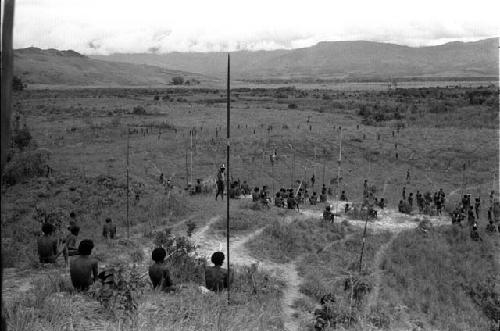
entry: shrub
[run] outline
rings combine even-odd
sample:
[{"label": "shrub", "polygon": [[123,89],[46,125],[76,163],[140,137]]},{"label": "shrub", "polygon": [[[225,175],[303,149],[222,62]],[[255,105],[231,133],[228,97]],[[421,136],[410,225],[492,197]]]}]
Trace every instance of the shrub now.
[{"label": "shrub", "polygon": [[48,152],[43,150],[37,150],[35,151],[28,151],[15,154],[10,162],[5,167],[1,181],[7,185],[14,185],[32,177],[38,177],[46,175],[47,169]]},{"label": "shrub", "polygon": [[182,85],[184,82],[184,78],[181,76],[176,76],[172,78],[171,83],[174,85]]},{"label": "shrub", "polygon": [[187,226],[187,236],[190,237],[191,237],[192,234],[196,227],[196,223],[193,222],[193,220],[188,220],[186,224]]},{"label": "shrub", "polygon": [[21,151],[25,149],[30,143],[32,139],[31,133],[27,127],[23,127],[23,128],[15,132],[12,139],[16,147],[20,149]]},{"label": "shrub", "polygon": [[140,106],[135,106],[133,109],[133,114],[140,115],[145,115],[146,113],[146,109],[144,107]]},{"label": "shrub", "polygon": [[19,77],[15,76],[13,78],[13,83],[12,81],[13,86],[13,90],[16,91],[23,91],[26,86]]}]

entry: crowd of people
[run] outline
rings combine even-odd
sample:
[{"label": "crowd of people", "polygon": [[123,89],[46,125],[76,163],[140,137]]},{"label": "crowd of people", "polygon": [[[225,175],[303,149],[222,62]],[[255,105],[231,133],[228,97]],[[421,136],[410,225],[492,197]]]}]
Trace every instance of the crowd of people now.
[{"label": "crowd of people", "polygon": [[[104,271],[99,274],[97,258],[92,257],[92,251],[94,247],[94,242],[89,239],[81,240],[77,246],[80,228],[76,221],[75,213],[71,212],[70,215],[69,226],[67,227],[68,233],[63,239],[56,234],[56,228],[52,223],[44,222],[41,227],[42,234],[37,241],[37,250],[40,263],[45,264],[56,264],[60,256],[63,256],[65,265],[69,267],[70,279],[75,290],[82,291],[87,291],[94,282],[100,279],[104,284],[109,275],[106,275]],[[152,258],[153,262],[148,271],[153,289],[159,289],[166,292],[175,291],[175,287],[170,277],[170,273],[165,262],[166,254],[166,250],[161,247],[157,247],[152,252]],[[212,256],[211,260],[214,266],[205,268],[205,285],[209,290],[220,291],[227,288],[229,279],[227,270],[222,267],[225,257],[222,252],[215,252]],[[107,217],[102,227],[102,235],[105,240],[112,240],[116,238],[116,226],[111,219]]]},{"label": "crowd of people", "polygon": [[[75,289],[85,291],[98,277],[98,262],[91,255],[94,244],[92,240],[86,239],[77,244],[80,231],[75,213],[71,211],[69,218],[68,234],[63,238],[58,238],[55,234],[55,227],[50,223],[43,223],[41,229],[43,234],[38,240],[38,252],[40,263],[54,264],[62,254],[66,267],[69,263],[71,281]],[[300,206],[307,203],[312,206],[325,202],[322,219],[326,222],[334,222],[335,216],[339,216],[327,202],[332,189],[323,184],[319,195],[314,191],[310,194],[307,183],[298,181],[296,188],[287,188],[281,187],[273,198],[266,184],[261,188],[255,187],[251,193],[248,182],[236,180],[230,184],[229,198],[236,198],[242,195],[251,195],[253,202],[262,204],[270,208],[272,202],[276,207],[300,210]],[[406,187],[402,188],[402,198],[398,205],[398,212],[409,213],[414,210],[414,203],[420,213],[442,215],[446,202],[446,196],[442,188],[432,194],[428,192],[422,195],[418,189],[414,197],[412,191],[407,194]],[[472,240],[482,240],[478,231],[478,222],[481,216],[481,201],[479,197],[472,200],[471,195],[464,194],[460,203],[451,214],[452,224],[461,225],[466,220],[471,230],[470,235]],[[166,253],[165,249],[158,247],[153,250],[152,255],[153,264],[149,267],[149,275],[153,288],[159,288],[163,291],[172,292],[175,288],[165,263]],[[214,266],[205,270],[206,287],[211,290],[218,291],[227,288],[228,280],[227,271],[221,267],[225,258],[223,252],[215,252],[211,259]],[[365,205],[370,207],[370,215],[377,217],[374,206],[384,209],[386,202],[384,198],[379,199],[374,195],[374,191],[365,179],[363,186],[363,201],[373,201]],[[487,211],[488,223],[485,230],[489,233],[500,232],[500,225],[494,225],[500,220],[494,220],[493,203],[494,192],[490,194],[490,205]],[[110,218],[106,218],[102,228],[102,235],[105,240],[112,240],[116,238],[116,226]],[[218,171],[216,184],[217,188],[216,198],[224,196],[224,176],[225,168],[223,164]],[[342,190],[339,200],[344,202],[344,210],[347,214],[351,208],[348,202],[347,192]],[[200,190],[200,180],[198,180],[195,192]],[[160,178],[163,184],[165,178]]]}]

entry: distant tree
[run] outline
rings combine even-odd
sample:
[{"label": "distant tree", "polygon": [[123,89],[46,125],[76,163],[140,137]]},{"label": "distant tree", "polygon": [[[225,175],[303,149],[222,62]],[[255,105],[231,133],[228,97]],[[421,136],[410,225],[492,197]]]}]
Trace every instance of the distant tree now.
[{"label": "distant tree", "polygon": [[173,77],[171,82],[173,83],[171,84],[178,85],[182,85],[184,82],[184,78],[181,76],[176,76],[174,77]]},{"label": "distant tree", "polygon": [[16,91],[22,91],[26,86],[19,77],[15,76],[13,78],[13,90]]}]

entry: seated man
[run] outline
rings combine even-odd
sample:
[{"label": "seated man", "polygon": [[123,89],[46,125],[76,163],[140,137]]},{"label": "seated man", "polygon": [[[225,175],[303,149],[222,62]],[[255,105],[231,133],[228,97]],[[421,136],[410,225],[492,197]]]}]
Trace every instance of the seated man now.
[{"label": "seated man", "polygon": [[158,247],[153,250],[152,254],[152,258],[155,263],[149,267],[148,273],[152,283],[154,289],[159,289],[162,291],[168,292],[173,289],[173,285],[170,276],[169,272],[164,262],[166,256],[166,252],[164,248]]},{"label": "seated man", "polygon": [[90,256],[95,244],[90,240],[86,239],[81,241],[78,250],[80,255],[76,258],[71,261],[70,266],[70,274],[71,280],[73,285],[76,290],[84,291],[88,290],[89,286],[95,281],[98,276],[98,261]]},{"label": "seated man", "polygon": [[470,238],[474,241],[482,241],[482,238],[479,236],[477,224],[475,222],[472,227],[472,229],[470,233]]},{"label": "seated man", "polygon": [[323,194],[323,192],[320,196],[320,202],[327,202],[327,194]]},{"label": "seated man", "polygon": [[103,226],[102,235],[106,238],[114,239],[116,234],[116,225],[112,223],[112,222],[111,218],[106,218],[105,222],[106,222]]},{"label": "seated man", "polygon": [[260,188],[256,187],[255,186],[254,191],[252,194],[252,201],[254,202],[258,202],[260,198],[260,194],[259,189]]},{"label": "seated man", "polygon": [[302,192],[299,191],[297,197],[297,202],[298,204],[302,204],[304,203],[304,199],[302,195]]},{"label": "seated man", "polygon": [[384,209],[385,205],[385,199],[383,198],[381,198],[379,202],[379,207],[382,209]]},{"label": "seated man", "polygon": [[235,187],[233,183],[231,184],[230,185],[229,194],[229,198],[234,199],[236,196],[235,191]]},{"label": "seated man", "polygon": [[221,291],[226,288],[227,288],[228,284],[228,277],[227,270],[222,267],[224,259],[225,258],[224,253],[220,252],[216,252],[212,254],[211,260],[214,265],[213,267],[210,267],[205,270],[205,282],[206,286],[209,290],[216,291]]},{"label": "seated man", "polygon": [[313,194],[309,199],[310,204],[312,205],[316,205],[317,203],[317,196],[316,192],[313,192]]},{"label": "seated man", "polygon": [[242,194],[241,190],[241,186],[239,182],[235,182],[234,187],[234,194],[235,198],[240,198]]},{"label": "seated man", "polygon": [[71,256],[78,255],[77,241],[77,237],[79,233],[80,229],[78,225],[74,225],[69,227],[70,234],[65,238],[65,245],[63,249],[63,254],[66,265],[67,265],[68,261],[68,256]]},{"label": "seated man", "polygon": [[345,213],[347,214],[349,212],[350,208],[349,204],[347,202],[345,205]]},{"label": "seated man", "polygon": [[333,223],[334,219],[334,215],[331,211],[331,205],[327,205],[324,211],[323,212],[323,221],[328,221]]},{"label": "seated man", "polygon": [[492,233],[496,232],[496,228],[493,222],[493,220],[489,220],[489,222],[487,226],[486,225],[486,230],[488,233]]},{"label": "seated man", "polygon": [[251,193],[249,187],[249,186],[246,181],[244,181],[241,187],[242,191],[242,194],[247,195],[249,195]]},{"label": "seated man", "polygon": [[284,201],[282,197],[281,198],[281,193],[279,192],[276,193],[275,202],[275,206],[282,208],[283,208],[284,204]]},{"label": "seated man", "polygon": [[340,201],[347,201],[347,197],[345,192],[344,190],[341,192]]},{"label": "seated man", "polygon": [[40,263],[55,263],[58,255],[58,240],[53,236],[54,228],[52,224],[48,223],[44,223],[42,226],[43,237],[39,238],[37,243],[39,259]]},{"label": "seated man", "polygon": [[295,198],[294,197],[293,193],[290,193],[287,199],[288,210],[289,209],[296,209],[297,207],[297,203]]},{"label": "seated man", "polygon": [[201,194],[202,192],[202,190],[201,179],[197,179],[197,182],[195,186],[195,190],[194,193],[197,194]]},{"label": "seated man", "polygon": [[398,212],[403,213],[404,211],[404,204],[402,200],[401,199],[398,205]]}]

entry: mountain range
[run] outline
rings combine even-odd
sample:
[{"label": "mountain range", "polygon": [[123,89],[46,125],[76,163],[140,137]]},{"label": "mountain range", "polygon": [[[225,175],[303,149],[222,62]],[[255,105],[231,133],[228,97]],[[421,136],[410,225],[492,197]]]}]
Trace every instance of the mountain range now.
[{"label": "mountain range", "polygon": [[[498,77],[498,68],[499,58],[498,54],[499,38],[491,38],[473,42],[451,42],[443,45],[417,48],[392,44],[366,41],[349,41],[321,42],[311,47],[287,50],[261,51],[240,51],[231,53],[231,72],[234,79],[247,80],[342,80],[370,80],[417,77],[422,78],[451,77]],[[227,53],[216,52],[204,53],[175,53],[157,54],[146,53],[128,54],[122,53],[103,56],[90,56],[94,59],[152,65],[172,69],[198,73],[223,78],[225,74]]]},{"label": "mountain range", "polygon": [[[451,42],[443,45],[417,48],[392,44],[366,41],[351,41],[321,42],[311,47],[287,50],[259,51],[239,51],[231,53],[231,76],[234,80],[258,82],[305,82],[328,81],[375,81],[397,79],[462,79],[485,78],[498,80],[499,70],[499,38],[491,38],[473,42]],[[219,52],[196,53],[192,52],[184,53],[178,52],[162,54],[144,53],[100,55],[83,55],[71,50],[42,49],[31,47],[15,50],[14,73],[29,84],[39,84],[73,86],[159,86],[171,84],[172,78],[178,76],[195,83],[220,82],[224,80],[227,68],[227,53]]]}]

